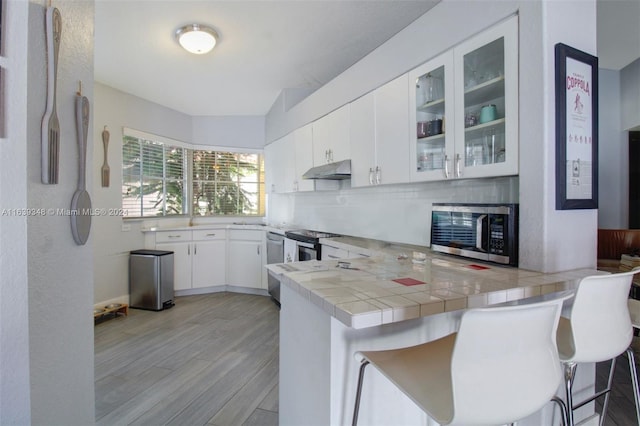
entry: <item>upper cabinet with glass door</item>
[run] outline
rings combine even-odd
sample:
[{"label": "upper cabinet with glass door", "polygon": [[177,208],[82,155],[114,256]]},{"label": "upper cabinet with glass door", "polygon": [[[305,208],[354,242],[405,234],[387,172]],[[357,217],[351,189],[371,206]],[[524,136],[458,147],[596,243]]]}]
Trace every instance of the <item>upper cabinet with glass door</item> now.
[{"label": "upper cabinet with glass door", "polygon": [[454,111],[453,104],[453,52],[450,51],[409,72],[410,96],[410,117],[412,140],[410,147],[411,169],[411,181],[430,180],[437,180],[445,178],[448,171],[447,158],[452,158],[454,149],[453,115]]},{"label": "upper cabinet with glass door", "polygon": [[462,178],[508,175],[518,174],[518,59],[517,40],[518,22],[516,16],[493,27],[464,43],[454,49],[456,122],[455,135],[455,156],[453,160],[453,173],[455,177]]},{"label": "upper cabinet with glass door", "polygon": [[517,17],[513,17],[476,36],[410,72],[410,121],[415,138],[411,145],[411,181],[417,181],[513,175],[518,174],[518,78]]}]

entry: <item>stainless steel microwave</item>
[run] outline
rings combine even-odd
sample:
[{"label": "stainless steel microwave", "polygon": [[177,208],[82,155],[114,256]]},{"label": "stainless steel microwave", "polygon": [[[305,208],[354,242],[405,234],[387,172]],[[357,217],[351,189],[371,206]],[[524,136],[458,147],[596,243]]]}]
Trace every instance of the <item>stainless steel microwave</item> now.
[{"label": "stainless steel microwave", "polygon": [[434,203],[432,208],[431,233],[431,248],[435,251],[503,264],[514,266],[518,266],[518,204],[456,204]]}]

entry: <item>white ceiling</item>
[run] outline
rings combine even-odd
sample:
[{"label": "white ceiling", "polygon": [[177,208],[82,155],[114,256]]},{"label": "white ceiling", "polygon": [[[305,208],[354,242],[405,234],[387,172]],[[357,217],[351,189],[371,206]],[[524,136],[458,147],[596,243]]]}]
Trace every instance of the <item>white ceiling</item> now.
[{"label": "white ceiling", "polygon": [[[101,83],[190,115],[265,115],[283,88],[318,88],[336,76],[433,7],[438,1],[357,0],[291,1],[118,0],[95,0],[95,79]],[[179,46],[174,37],[175,29],[190,23],[206,24],[214,28],[220,36],[218,44],[211,53],[204,55],[189,54]]]},{"label": "white ceiling", "polygon": [[[289,88],[315,89],[329,81],[433,7],[440,0],[277,0],[230,0],[226,1],[184,0],[95,0],[95,79],[109,86],[193,116],[265,115],[282,89]],[[600,68],[619,70],[640,56],[640,0],[598,0],[598,53]],[[219,43],[211,54],[193,55],[183,50],[172,36],[176,29],[191,22],[211,25],[220,35]]]}]

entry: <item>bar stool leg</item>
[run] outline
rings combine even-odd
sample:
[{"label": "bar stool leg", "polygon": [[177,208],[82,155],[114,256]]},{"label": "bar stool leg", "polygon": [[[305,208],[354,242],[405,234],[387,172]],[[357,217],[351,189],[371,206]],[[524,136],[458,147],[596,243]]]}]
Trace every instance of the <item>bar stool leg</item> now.
[{"label": "bar stool leg", "polygon": [[635,361],[635,356],[633,352],[632,348],[628,348],[627,353],[630,370],[631,378],[633,387],[635,404],[636,409],[636,413],[638,425],[640,425],[640,393],[638,381],[637,371]]},{"label": "bar stool leg", "polygon": [[599,421],[600,426],[603,426],[606,417],[606,413],[608,409],[609,400],[613,383],[613,377],[614,377],[617,358],[612,358],[610,366],[610,370],[608,379],[607,386],[605,390],[606,392],[600,417],[600,423]]},{"label": "bar stool leg", "polygon": [[568,426],[567,423],[568,423],[567,416],[567,408],[564,402],[560,397],[554,396],[552,399],[552,401],[559,405],[561,411],[562,421],[562,425],[564,426]]},{"label": "bar stool leg", "polygon": [[568,426],[574,426],[573,408],[572,389],[574,379],[577,365],[575,362],[568,362],[564,364],[565,387],[566,395],[567,414]]},{"label": "bar stool leg", "polygon": [[352,426],[356,426],[357,424],[359,409],[362,389],[364,374],[366,366],[369,364],[369,361],[363,359],[359,371],[358,382],[357,386],[356,397],[352,422]]}]

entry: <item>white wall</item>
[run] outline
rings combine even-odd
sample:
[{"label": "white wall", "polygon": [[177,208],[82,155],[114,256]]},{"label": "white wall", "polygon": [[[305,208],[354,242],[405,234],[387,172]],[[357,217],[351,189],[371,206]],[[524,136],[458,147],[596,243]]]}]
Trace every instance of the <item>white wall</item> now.
[{"label": "white wall", "polygon": [[217,116],[213,117],[203,116],[197,116],[192,119],[193,127],[191,143],[203,145],[211,145],[223,147],[235,147],[257,149],[262,149],[264,146],[265,134],[265,116]]},{"label": "white wall", "polygon": [[620,72],[611,70],[599,69],[599,185],[600,191],[599,195],[598,228],[619,229],[628,227],[628,133],[621,130],[621,93]]},{"label": "white wall", "polygon": [[640,58],[633,62],[621,70],[621,86],[623,89],[621,93],[621,115],[622,113],[621,126],[623,130],[628,130],[640,127]]},{"label": "white wall", "polygon": [[[48,213],[36,216],[0,218],[0,254],[2,279],[0,353],[0,423],[13,425],[40,424],[86,425],[94,422],[93,330],[92,317],[93,273],[92,236],[84,247],[76,245],[72,238],[69,216]],[[45,105],[46,71],[44,37],[44,2],[27,2],[16,0],[7,3],[8,19],[3,16],[8,38],[6,49],[8,73],[5,83],[7,90],[7,139],[0,141],[0,201],[5,209],[68,209],[77,184],[78,156],[76,141],[74,97],[80,79],[84,84],[84,93],[93,104],[93,1],[58,0],[54,5],[61,11],[63,26],[58,75],[58,113],[60,118],[61,138],[59,185],[45,185],[41,183],[40,127]]]},{"label": "white wall", "polygon": [[[92,193],[94,206],[101,209],[121,209],[122,165],[122,128],[126,127],[170,138],[188,143],[236,148],[262,149],[264,142],[264,117],[250,116],[193,117],[120,91],[97,82],[95,86],[94,131],[93,180],[94,184]],[[97,242],[94,251],[94,303],[128,302],[128,255],[131,250],[145,248],[145,239],[140,227],[152,220],[124,220],[119,215],[94,216],[92,232]],[[106,125],[110,133],[109,151],[110,185],[107,189],[101,186],[101,168],[104,158],[101,133]],[[159,219],[160,224],[168,225],[171,219]],[[123,225],[129,226],[131,230],[123,231]],[[180,225],[185,225],[188,219],[184,219]]]},{"label": "white wall", "polygon": [[[542,2],[510,1],[463,2],[454,0],[444,0],[435,7],[370,54],[287,112],[275,107],[267,116],[266,129],[267,141],[271,141],[319,117],[367,92],[515,13],[519,12],[519,64],[520,76],[519,97],[520,149],[519,200],[521,213],[520,228],[520,265],[525,268],[548,272],[584,267],[596,267],[597,210],[559,212],[555,210],[555,161],[554,44],[562,42],[594,54],[596,43],[594,29],[596,24],[595,1],[566,1],[554,0]],[[386,228],[390,218],[380,218],[370,226]],[[306,203],[314,202],[314,198],[304,195],[292,195],[292,197],[303,197]],[[298,222],[307,220],[297,214],[292,220]],[[410,223],[409,227],[416,229],[422,225]],[[318,198],[317,205],[322,205],[324,198]],[[274,200],[270,200],[270,213],[274,206]],[[406,210],[408,204],[399,206]]]},{"label": "white wall", "polygon": [[[96,82],[95,87],[94,129],[93,134],[94,147],[93,164],[93,202],[96,209],[117,209],[122,207],[121,195],[122,181],[122,128],[127,127],[187,142],[192,139],[192,121],[190,116],[117,90]],[[144,248],[144,236],[140,231],[142,221],[125,221],[130,227],[129,231],[122,231],[123,218],[115,215],[107,215],[93,217],[93,234],[96,242],[94,250],[94,302],[128,302],[128,255],[131,250]],[[109,149],[108,153],[110,169],[110,186],[106,188],[101,186],[101,166],[104,160],[102,134],[105,124],[110,132]]]},{"label": "white wall", "polygon": [[[0,215],[0,425],[27,425],[31,423],[29,340],[29,301],[28,268],[27,221],[26,216]],[[18,0],[11,0],[6,4],[4,22],[10,22],[10,31],[4,31],[5,57],[0,57],[0,65],[3,69],[5,81],[4,104],[5,108],[6,132],[0,140],[0,208],[19,208],[27,206],[27,106],[27,62],[23,60],[28,51],[28,23],[29,3]]]}]

